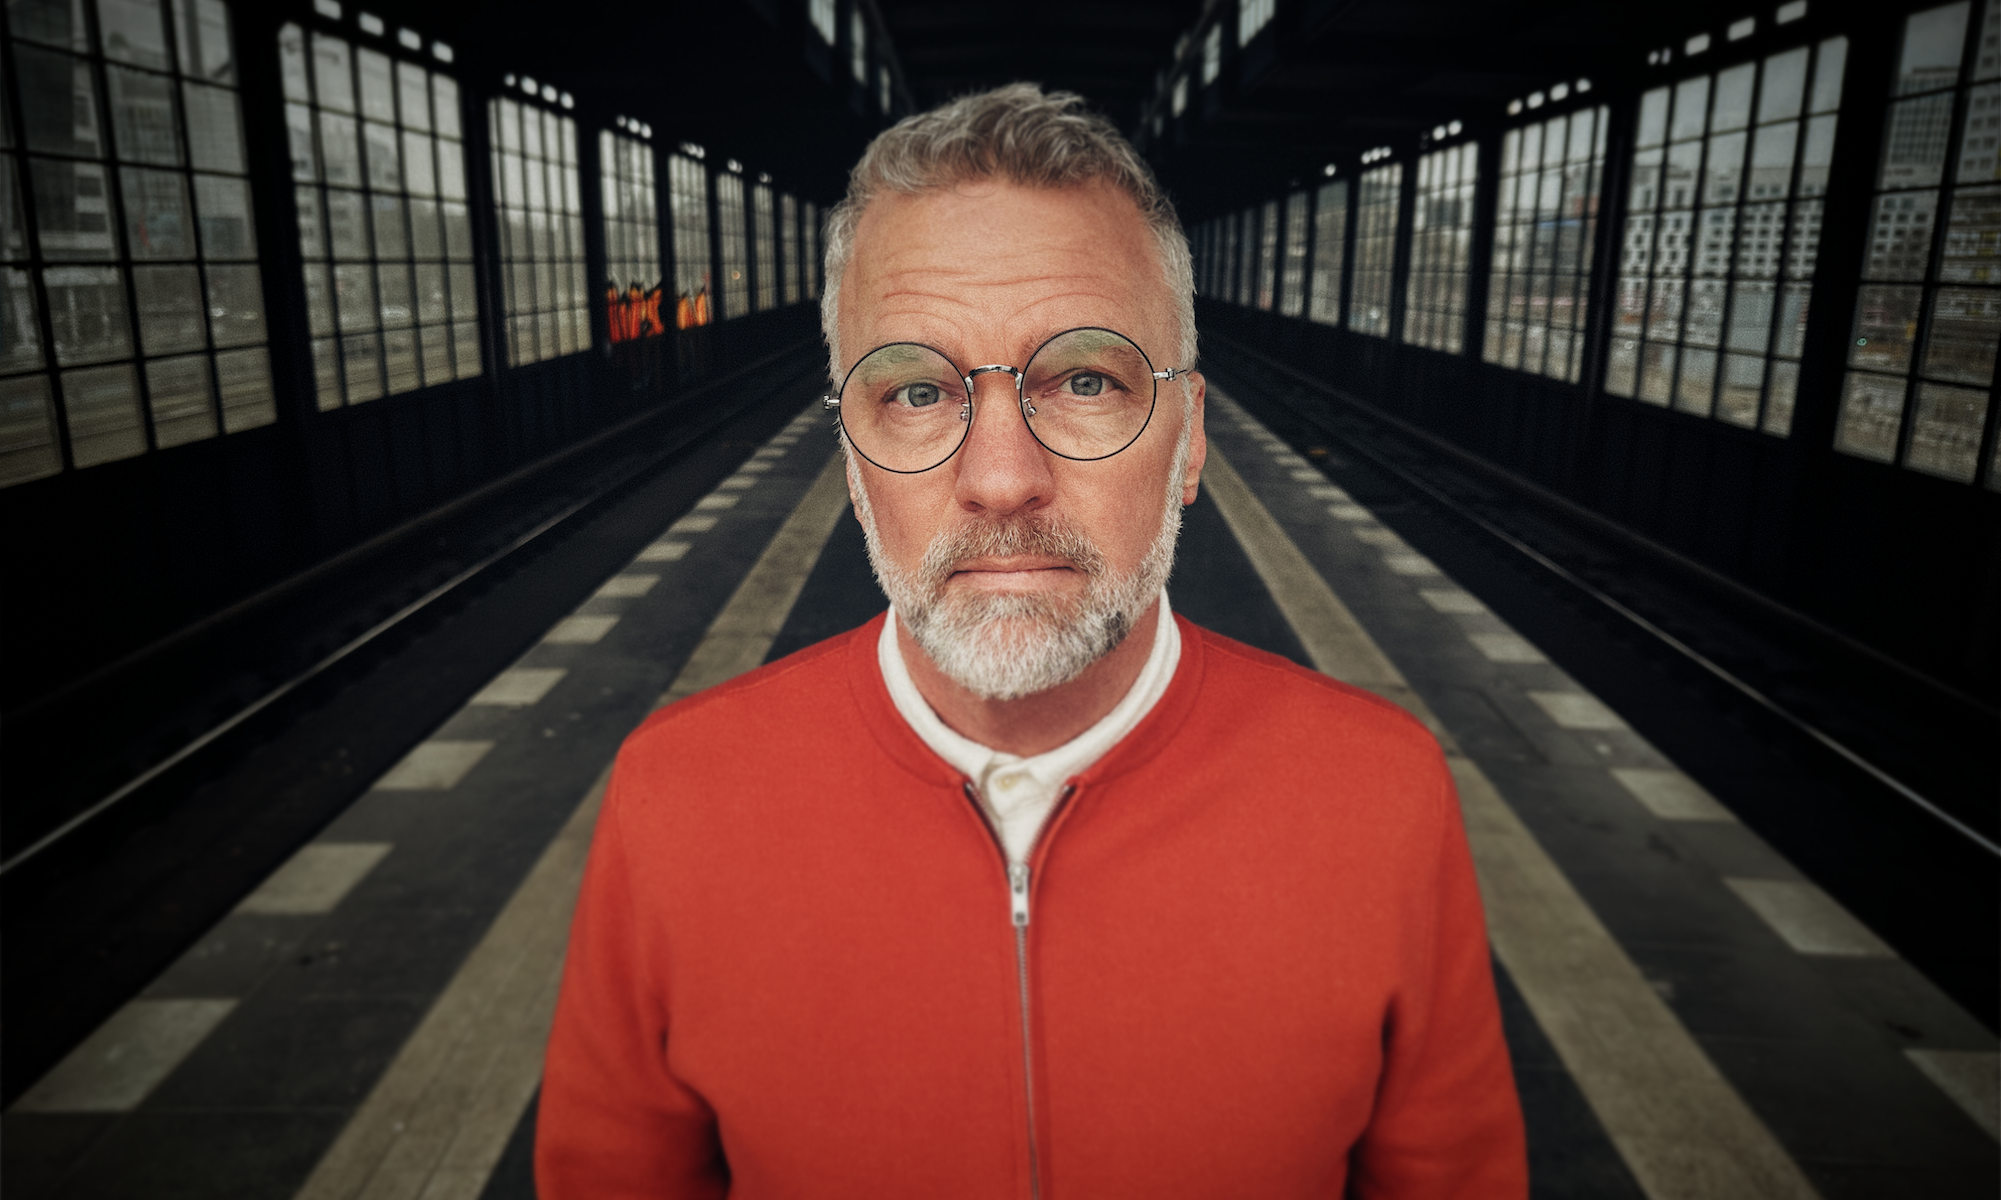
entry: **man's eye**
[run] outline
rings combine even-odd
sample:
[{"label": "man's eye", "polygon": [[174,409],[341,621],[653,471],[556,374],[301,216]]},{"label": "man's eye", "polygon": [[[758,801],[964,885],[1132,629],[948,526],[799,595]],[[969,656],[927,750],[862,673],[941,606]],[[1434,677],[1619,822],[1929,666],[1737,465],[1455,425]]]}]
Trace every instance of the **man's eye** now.
[{"label": "man's eye", "polygon": [[903,386],[895,392],[894,399],[913,408],[929,406],[938,402],[941,397],[941,391],[936,384],[916,383]]},{"label": "man's eye", "polygon": [[1097,396],[1102,394],[1108,389],[1108,380],[1100,374],[1080,373],[1071,377],[1068,382],[1068,389],[1072,394],[1080,396]]}]

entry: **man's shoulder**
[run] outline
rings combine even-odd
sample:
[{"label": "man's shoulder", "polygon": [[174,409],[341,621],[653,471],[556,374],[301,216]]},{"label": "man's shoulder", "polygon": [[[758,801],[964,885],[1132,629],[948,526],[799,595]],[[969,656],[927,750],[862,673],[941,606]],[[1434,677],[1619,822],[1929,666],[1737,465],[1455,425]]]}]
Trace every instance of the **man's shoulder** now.
[{"label": "man's shoulder", "polygon": [[877,621],[835,636],[656,710],[627,737],[622,757],[645,757],[664,752],[680,755],[702,746],[721,751],[740,743],[768,747],[811,730],[815,714],[822,718],[847,706],[856,641],[875,639]]},{"label": "man's shoulder", "polygon": [[1266,722],[1282,718],[1287,725],[1299,720],[1323,728],[1331,721],[1346,728],[1422,748],[1435,747],[1435,739],[1414,716],[1397,704],[1363,688],[1345,683],[1277,654],[1265,651],[1193,624],[1186,625],[1201,639],[1204,659],[1204,701]]}]

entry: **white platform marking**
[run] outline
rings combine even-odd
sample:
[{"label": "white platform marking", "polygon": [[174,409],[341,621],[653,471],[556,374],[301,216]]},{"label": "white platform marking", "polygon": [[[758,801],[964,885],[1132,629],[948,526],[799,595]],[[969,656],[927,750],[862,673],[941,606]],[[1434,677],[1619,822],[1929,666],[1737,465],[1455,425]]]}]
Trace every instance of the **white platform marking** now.
[{"label": "white platform marking", "polygon": [[762,473],[771,471],[774,466],[773,460],[753,457],[738,466],[738,473]]},{"label": "white platform marking", "polygon": [[635,598],[647,595],[659,581],[659,576],[655,574],[632,573],[616,575],[608,579],[595,594],[598,599],[609,599]]},{"label": "white platform marking", "polygon": [[1309,485],[1307,492],[1313,498],[1319,500],[1348,502],[1351,498],[1342,488],[1327,484]]},{"label": "white platform marking", "polygon": [[1381,547],[1404,547],[1402,539],[1393,531],[1379,526],[1371,526],[1356,529],[1352,531],[1356,539],[1366,544]]},{"label": "white platform marking", "polygon": [[668,532],[672,534],[685,534],[706,532],[714,528],[718,518],[709,514],[688,514],[679,519],[670,526]]},{"label": "white platform marking", "polygon": [[199,1045],[238,1003],[232,999],[140,1000],[124,1005],[12,1107],[14,1112],[69,1113],[108,1113],[129,1111],[137,1107],[154,1088]]},{"label": "white platform marking", "polygon": [[1727,878],[1723,881],[1746,902],[1792,949],[1803,954],[1848,957],[1896,957],[1892,949],[1837,902],[1816,886],[1801,882]]},{"label": "white platform marking", "polygon": [[717,511],[726,510],[735,506],[741,498],[735,495],[711,494],[699,499],[694,507],[698,510],[709,511]]},{"label": "white platform marking", "polygon": [[553,626],[543,640],[550,644],[594,644],[600,641],[619,620],[617,616],[590,616],[568,616]]},{"label": "white platform marking", "polygon": [[1627,728],[1625,722],[1594,696],[1580,692],[1531,691],[1527,693],[1559,727],[1576,730],[1614,730]]},{"label": "white platform marking", "polygon": [[1446,614],[1477,614],[1487,611],[1484,605],[1468,592],[1456,589],[1420,589],[1420,595],[1435,611]]},{"label": "white platform marking", "polygon": [[769,445],[760,448],[754,452],[751,459],[768,461],[784,456],[788,451],[775,445]]},{"label": "white platform marking", "polygon": [[638,562],[676,562],[685,557],[691,547],[690,543],[675,541],[663,541],[654,543],[644,548],[634,560]]},{"label": "white platform marking", "polygon": [[299,850],[238,905],[237,912],[259,915],[314,915],[328,913],[393,849],[390,843],[310,843]]},{"label": "white platform marking", "polygon": [[1289,473],[1292,479],[1296,481],[1309,483],[1324,481],[1325,477],[1319,470],[1309,467],[1293,468]]},{"label": "white platform marking", "polygon": [[757,475],[746,473],[740,471],[717,484],[718,489],[729,489],[736,490],[749,488],[757,482]]},{"label": "white platform marking", "polygon": [[1352,522],[1368,521],[1373,520],[1373,514],[1367,509],[1351,503],[1336,503],[1328,507],[1329,514],[1337,519]]},{"label": "white platform marking", "polygon": [[419,744],[377,781],[375,787],[379,790],[402,791],[447,790],[455,786],[494,746],[494,741],[458,740],[432,740]]},{"label": "white platform marking", "polygon": [[1610,773],[1635,796],[1653,815],[1664,820],[1687,821],[1735,821],[1735,816],[1693,780],[1676,770],[1655,768],[1613,768]]},{"label": "white platform marking", "polygon": [[1548,660],[1531,642],[1517,634],[1506,632],[1468,633],[1469,639],[1489,661],[1497,663],[1518,664],[1541,663]]},{"label": "white platform marking", "polygon": [[524,708],[539,702],[543,697],[567,672],[565,668],[511,668],[498,675],[468,701],[468,705],[511,708]]},{"label": "white platform marking", "polygon": [[1400,575],[1415,577],[1434,576],[1442,573],[1427,557],[1414,552],[1400,552],[1385,555],[1383,560],[1386,566],[1393,572]]},{"label": "white platform marking", "polygon": [[1991,1137],[2001,1140],[2001,1054],[1991,1051],[1962,1051],[1910,1048],[1904,1052],[1923,1073],[1937,1085]]}]

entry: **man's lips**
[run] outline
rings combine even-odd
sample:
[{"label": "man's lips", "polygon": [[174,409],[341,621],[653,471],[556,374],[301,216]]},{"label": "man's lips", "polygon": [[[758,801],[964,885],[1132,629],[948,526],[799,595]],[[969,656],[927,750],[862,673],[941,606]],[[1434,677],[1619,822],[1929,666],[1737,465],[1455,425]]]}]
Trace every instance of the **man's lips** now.
[{"label": "man's lips", "polygon": [[1050,581],[1062,574],[1076,572],[1076,565],[1068,560],[1044,555],[1021,555],[1001,557],[971,559],[955,565],[950,578],[973,586],[1002,587],[1013,585],[1033,585]]}]

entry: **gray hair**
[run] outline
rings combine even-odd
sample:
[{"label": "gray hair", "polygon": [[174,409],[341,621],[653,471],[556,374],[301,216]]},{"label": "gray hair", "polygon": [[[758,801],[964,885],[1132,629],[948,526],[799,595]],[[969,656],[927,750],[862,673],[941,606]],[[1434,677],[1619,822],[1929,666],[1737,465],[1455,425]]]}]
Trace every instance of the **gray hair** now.
[{"label": "gray hair", "polygon": [[1036,84],[1016,83],[958,99],[938,109],[905,118],[876,137],[851,172],[846,197],[829,212],[826,224],[822,308],[823,332],[829,348],[831,378],[841,380],[837,324],[839,290],[861,216],[872,198],[885,191],[912,195],[977,179],[1000,179],[1023,186],[1055,189],[1103,180],[1131,198],[1153,234],[1176,311],[1180,334],[1179,359],[1170,366],[1193,367],[1197,352],[1192,255],[1174,208],[1144,160],[1108,120],[1087,110],[1082,96],[1068,92],[1044,93]]}]

